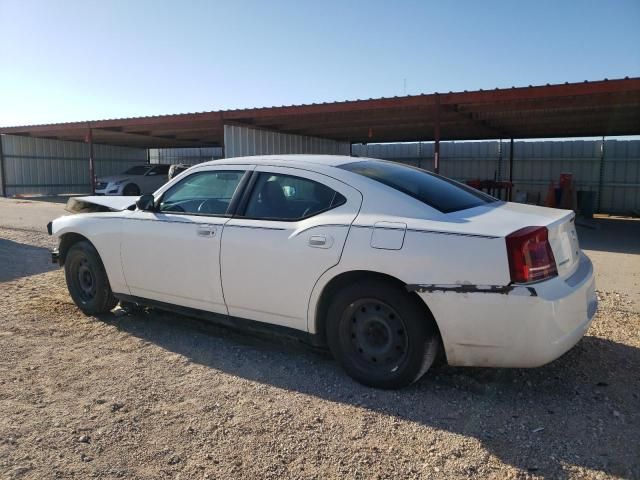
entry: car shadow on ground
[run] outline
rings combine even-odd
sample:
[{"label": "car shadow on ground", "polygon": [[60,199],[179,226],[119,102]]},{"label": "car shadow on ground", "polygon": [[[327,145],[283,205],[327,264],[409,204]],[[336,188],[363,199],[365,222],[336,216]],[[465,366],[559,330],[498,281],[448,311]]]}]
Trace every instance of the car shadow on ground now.
[{"label": "car shadow on ground", "polygon": [[[574,465],[624,477],[640,475],[639,457],[629,449],[638,449],[638,409],[627,411],[618,405],[640,405],[640,349],[596,337],[585,337],[573,350],[551,364],[537,369],[502,369],[435,367],[415,385],[400,391],[383,391],[365,387],[348,378],[326,352],[315,351],[297,342],[279,337],[243,334],[184,316],[154,311],[147,314],[103,317],[119,329],[207,367],[250,380],[336,402],[349,404],[437,429],[478,439],[485,448],[504,462],[531,473],[556,478],[566,478],[569,474],[565,467]],[[594,437],[600,447],[593,451]]]},{"label": "car shadow on ground", "polygon": [[592,219],[578,219],[577,224],[578,237],[581,249],[609,252],[635,254],[640,254],[640,219],[624,218],[596,218]]},{"label": "car shadow on ground", "polygon": [[16,242],[11,240],[0,238],[0,282],[5,282],[28,276],[34,275],[49,271],[57,268],[51,261],[51,254],[49,249]]}]

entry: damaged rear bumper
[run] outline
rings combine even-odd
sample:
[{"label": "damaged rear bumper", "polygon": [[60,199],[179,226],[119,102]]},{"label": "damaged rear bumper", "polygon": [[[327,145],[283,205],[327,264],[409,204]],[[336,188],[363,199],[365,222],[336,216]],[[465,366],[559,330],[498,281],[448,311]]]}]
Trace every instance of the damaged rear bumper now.
[{"label": "damaged rear bumper", "polygon": [[487,293],[508,294],[515,291],[521,294],[527,294],[531,296],[538,296],[534,287],[512,284],[503,286],[493,285],[484,285],[462,284],[449,285],[443,284],[410,284],[405,287],[410,292],[422,293],[431,292],[445,292],[468,293]]},{"label": "damaged rear bumper", "polygon": [[518,286],[508,291],[494,290],[469,286],[461,290],[449,289],[445,286],[429,285],[419,286],[414,291],[421,296],[432,312],[438,324],[449,364],[459,366],[504,367],[524,368],[541,366],[556,359],[572,348],[585,334],[597,310],[597,301],[593,268],[590,259],[582,253],[577,271],[567,278],[556,278],[535,284],[533,293],[525,286]]}]

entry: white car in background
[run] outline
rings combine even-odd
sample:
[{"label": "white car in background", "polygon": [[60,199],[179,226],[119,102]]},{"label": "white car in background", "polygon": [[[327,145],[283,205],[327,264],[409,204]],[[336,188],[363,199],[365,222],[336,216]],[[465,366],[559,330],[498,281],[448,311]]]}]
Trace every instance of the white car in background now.
[{"label": "white car in background", "polygon": [[131,167],[122,174],[97,178],[95,192],[98,195],[114,195],[135,196],[143,194],[152,193],[167,182],[170,165],[157,165],[145,164]]},{"label": "white car in background", "polygon": [[450,365],[493,367],[536,367],[552,361],[574,346],[587,330],[597,308],[592,264],[578,246],[573,212],[504,202],[443,177],[393,162],[340,156],[286,155],[217,160],[192,167],[152,194],[137,198],[88,197],[70,200],[71,211],[91,212],[58,218],[47,227],[61,241],[53,259],[64,266],[70,295],[82,311],[92,315],[110,311],[121,300],[216,319],[233,326],[273,325],[327,346],[349,374],[362,383],[381,388],[398,388],[414,382],[428,370],[440,348]]}]

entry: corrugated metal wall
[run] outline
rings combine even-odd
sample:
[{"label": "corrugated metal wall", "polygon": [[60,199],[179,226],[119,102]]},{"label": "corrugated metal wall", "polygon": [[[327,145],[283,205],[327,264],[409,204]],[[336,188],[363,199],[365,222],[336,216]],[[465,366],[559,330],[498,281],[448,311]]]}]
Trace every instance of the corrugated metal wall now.
[{"label": "corrugated metal wall", "polygon": [[[596,140],[578,141],[540,141],[514,142],[514,167],[513,178],[515,190],[529,192],[529,199],[539,197],[544,200],[550,181],[558,182],[560,173],[573,173],[577,189],[598,192],[602,143]],[[613,213],[640,212],[640,140],[627,141],[607,140],[604,145],[601,211]],[[460,181],[475,179],[509,178],[509,142],[488,141],[484,142],[441,142],[441,174]],[[386,144],[352,145],[353,155],[393,160],[431,170],[433,166],[433,143],[409,143],[403,144]],[[502,162],[501,175],[497,175],[500,147],[502,151]]]},{"label": "corrugated metal wall", "polygon": [[350,143],[314,137],[288,134],[233,125],[224,125],[225,158],[244,156],[278,154],[324,154],[349,155]]},{"label": "corrugated metal wall", "polygon": [[[30,194],[89,193],[89,145],[81,143],[6,135],[1,136],[7,195]],[[514,142],[514,182],[516,190],[529,192],[530,198],[544,198],[550,181],[557,181],[561,172],[573,173],[578,190],[599,191],[602,141],[578,141]],[[601,209],[605,212],[624,213],[640,211],[640,141],[607,140],[604,145]],[[349,154],[349,143],[316,138],[265,131],[236,126],[225,126],[226,156],[286,153],[306,153]],[[509,142],[488,141],[484,142],[441,142],[441,174],[462,181],[473,179],[493,179],[497,173],[500,147],[502,151],[501,178],[509,178]],[[417,143],[352,145],[352,155],[389,159],[429,169],[433,167],[433,143]],[[146,149],[94,145],[96,172],[98,176],[120,173],[132,164],[147,162]],[[193,164],[222,157],[222,148],[204,148],[200,149],[162,149],[149,151],[152,163],[182,163]]]},{"label": "corrugated metal wall", "polygon": [[[89,145],[83,143],[43,139],[9,135],[1,135],[7,197],[19,194],[42,194],[46,195],[64,193],[86,193],[90,192],[89,171]],[[120,173],[132,164],[146,163],[146,149],[142,149],[101,145],[94,145],[95,175],[100,176]]]},{"label": "corrugated metal wall", "polygon": [[154,164],[182,164],[193,165],[212,160],[223,158],[223,149],[220,147],[205,147],[203,148],[183,148],[161,149],[150,149],[149,154],[150,162]]}]

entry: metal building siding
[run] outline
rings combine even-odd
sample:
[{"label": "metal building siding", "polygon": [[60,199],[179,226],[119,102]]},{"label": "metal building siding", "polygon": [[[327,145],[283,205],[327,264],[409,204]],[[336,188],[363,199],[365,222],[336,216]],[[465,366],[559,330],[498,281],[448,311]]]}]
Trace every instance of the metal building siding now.
[{"label": "metal building siding", "polygon": [[224,125],[224,134],[225,154],[227,158],[243,156],[278,154],[336,154],[349,155],[349,142],[339,142],[334,140],[298,135],[288,134],[233,125]]},{"label": "metal building siding", "polygon": [[[513,179],[516,190],[527,191],[534,199],[537,195],[543,202],[551,182],[557,183],[561,173],[573,173],[576,189],[598,192],[602,142],[598,140],[568,140],[562,141],[514,142],[514,164]],[[610,140],[605,142],[601,211],[614,213],[640,212],[640,140],[624,141]],[[460,181],[475,179],[493,179],[498,167],[499,141],[480,142],[441,142],[441,174]],[[352,145],[353,155],[386,159],[433,170],[433,142],[407,144],[382,144]],[[502,141],[502,179],[509,179],[509,163],[510,145],[508,141]]]},{"label": "metal building siding", "polygon": [[[6,195],[11,196],[19,194],[37,194],[86,193],[90,191],[89,172],[89,145],[81,143],[10,135],[1,135],[6,177]],[[146,150],[142,149],[102,145],[94,145],[95,172],[97,176],[102,176],[120,173],[131,165],[146,162]]]},{"label": "metal building siding", "polygon": [[204,147],[202,148],[181,148],[159,149],[150,149],[149,154],[150,162],[154,164],[182,164],[193,165],[212,160],[223,158],[223,149],[220,147]]}]

